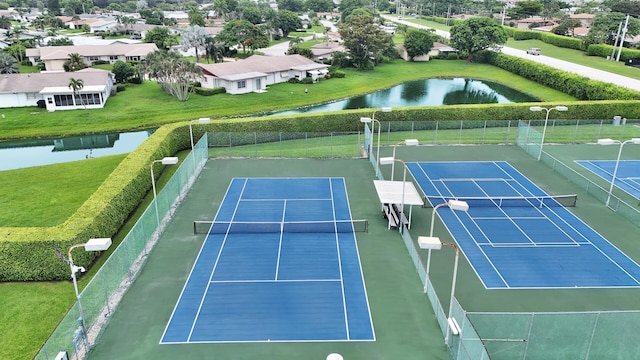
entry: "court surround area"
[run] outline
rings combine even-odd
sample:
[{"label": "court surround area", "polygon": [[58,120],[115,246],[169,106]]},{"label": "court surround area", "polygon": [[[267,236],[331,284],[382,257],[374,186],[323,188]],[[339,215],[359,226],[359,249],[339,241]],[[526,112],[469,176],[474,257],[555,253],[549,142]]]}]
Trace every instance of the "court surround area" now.
[{"label": "court surround area", "polygon": [[608,182],[612,181],[615,171],[615,176],[614,185],[639,201],[640,201],[640,160],[621,160],[618,162],[611,160],[577,160],[576,163],[577,163]]}]

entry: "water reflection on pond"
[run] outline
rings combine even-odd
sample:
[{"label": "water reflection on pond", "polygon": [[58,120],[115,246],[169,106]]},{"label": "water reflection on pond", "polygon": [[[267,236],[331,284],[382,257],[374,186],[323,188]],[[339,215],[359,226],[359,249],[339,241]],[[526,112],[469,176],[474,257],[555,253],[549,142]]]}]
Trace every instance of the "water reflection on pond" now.
[{"label": "water reflection on pond", "polygon": [[432,79],[412,81],[373,93],[330,103],[275,113],[271,115],[281,115],[345,110],[350,109],[392,107],[432,106],[467,104],[489,104],[527,102],[534,102],[539,100],[529,95],[500,84],[485,81],[461,78],[451,79]]},{"label": "water reflection on pond", "polygon": [[84,159],[132,152],[156,130],[151,129],[143,131],[120,133],[97,134],[54,139],[46,139],[0,142],[0,171],[73,161]]}]

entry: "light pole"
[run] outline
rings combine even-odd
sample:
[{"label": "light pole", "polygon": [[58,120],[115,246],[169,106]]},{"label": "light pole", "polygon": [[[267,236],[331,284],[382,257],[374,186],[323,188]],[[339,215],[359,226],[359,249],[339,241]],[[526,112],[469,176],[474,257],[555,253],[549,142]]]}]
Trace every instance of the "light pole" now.
[{"label": "light pole", "polygon": [[155,182],[155,178],[153,170],[154,163],[161,163],[164,165],[173,165],[177,164],[179,160],[178,157],[165,157],[160,160],[154,160],[150,165],[150,169],[154,199],[155,211],[156,211],[157,225],[159,229],[160,223],[159,211],[157,201],[157,195]]},{"label": "light pole", "polygon": [[62,260],[68,263],[70,267],[73,284],[80,317],[80,323],[84,331],[86,327],[85,326],[83,309],[81,303],[77,282],[77,278],[76,274],[78,271],[85,272],[85,268],[81,266],[77,266],[73,263],[72,252],[75,249],[79,247],[84,247],[86,251],[103,251],[108,249],[112,242],[111,238],[91,238],[85,243],[75,244],[69,248],[67,258],[57,249],[55,249],[56,255]]},{"label": "light pole", "polygon": [[[445,206],[448,206],[450,209],[458,211],[468,211],[469,207],[468,203],[464,201],[456,200],[448,200],[447,202],[436,205],[433,209],[431,219],[430,232],[429,237],[419,237],[418,240],[419,244],[422,243],[426,243],[435,242],[433,234],[434,230],[435,216],[438,208]],[[427,248],[428,250],[428,254],[426,272],[427,277],[428,281],[426,282],[424,291],[427,292],[428,288],[430,268],[431,256],[431,248]],[[441,241],[436,236],[437,241]]]},{"label": "light pole", "polygon": [[392,108],[390,107],[383,107],[379,109],[376,109],[373,113],[371,118],[363,117],[359,118],[362,123],[372,123],[372,135],[374,131],[374,126],[377,121],[378,126],[377,139],[377,144],[376,163],[380,164],[379,163],[380,140],[381,128],[381,123],[377,120],[375,119],[375,115],[377,111],[388,112],[392,112]]},{"label": "light pole", "polygon": [[419,237],[418,241],[420,249],[440,250],[443,244],[455,248],[455,254],[454,267],[449,307],[447,321],[448,325],[445,339],[445,343],[449,346],[449,336],[450,332],[454,335],[458,335],[461,331],[457,322],[452,316],[452,311],[456,285],[459,259],[459,250],[457,245],[452,242],[441,242],[439,238],[435,237]]},{"label": "light pole", "polygon": [[553,110],[562,111],[566,111],[569,109],[565,106],[557,106],[550,108],[546,108],[538,106],[532,106],[531,108],[530,106],[530,111],[539,111],[546,110],[546,115],[543,130],[542,136],[539,153],[537,158],[538,162],[541,158],[542,150],[544,142],[547,126],[548,121],[549,117],[549,113]]},{"label": "light pole", "polygon": [[[419,141],[416,139],[407,139],[399,142],[394,145],[393,150],[392,157],[390,157],[395,159],[395,157],[396,149],[398,145],[412,146],[416,146],[419,145]],[[393,181],[394,177],[394,174],[395,162],[391,162],[392,166],[391,179],[389,180]]]},{"label": "light pole", "polygon": [[198,123],[202,124],[211,122],[211,119],[209,118],[198,118],[200,119],[191,120],[189,124],[191,147],[193,152],[194,148],[194,140],[192,126],[193,123]]},{"label": "light pole", "polygon": [[616,179],[619,163],[624,145],[628,143],[636,144],[640,144],[640,138],[634,138],[624,141],[615,140],[608,138],[603,139],[598,139],[597,142],[598,145],[607,145],[620,144],[619,149],[615,164],[611,182],[605,206],[609,207],[610,199],[611,198],[615,180]]}]

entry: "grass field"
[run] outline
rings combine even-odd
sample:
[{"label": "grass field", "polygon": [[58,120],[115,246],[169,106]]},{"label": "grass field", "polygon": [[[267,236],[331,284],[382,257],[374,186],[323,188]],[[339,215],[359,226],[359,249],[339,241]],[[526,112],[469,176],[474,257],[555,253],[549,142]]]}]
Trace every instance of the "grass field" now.
[{"label": "grass field", "polygon": [[[575,102],[575,98],[489,65],[471,64],[464,61],[445,61],[436,60],[425,63],[413,63],[397,61],[379,66],[373,71],[358,71],[346,69],[346,78],[325,80],[309,85],[283,83],[271,86],[266,93],[251,93],[240,96],[227,94],[204,96],[192,94],[188,101],[182,102],[163,92],[156,83],[146,81],[140,85],[128,85],[126,90],[109,99],[104,108],[91,110],[88,118],[86,110],[76,110],[48,112],[44,109],[30,108],[12,108],[4,109],[3,129],[0,140],[58,136],[62,134],[68,135],[150,128],[163,124],[205,117],[217,119],[291,109],[307,105],[324,103],[333,100],[344,99],[386,88],[411,80],[438,77],[466,77],[496,82],[528,94],[543,101]],[[305,88],[309,88],[309,94],[304,93]]]}]

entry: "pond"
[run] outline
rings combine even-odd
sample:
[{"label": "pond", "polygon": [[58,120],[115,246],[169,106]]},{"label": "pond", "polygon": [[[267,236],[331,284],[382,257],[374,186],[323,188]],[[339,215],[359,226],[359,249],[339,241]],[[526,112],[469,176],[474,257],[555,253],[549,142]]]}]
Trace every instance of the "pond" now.
[{"label": "pond", "polygon": [[450,79],[432,79],[412,81],[376,92],[339,101],[274,113],[269,115],[284,115],[319,112],[337,111],[349,109],[393,107],[432,106],[468,104],[494,104],[528,102],[537,102],[539,99],[497,83],[463,78],[454,78]]},{"label": "pond", "polygon": [[156,130],[152,129],[143,131],[119,133],[96,134],[55,139],[46,139],[0,142],[0,171],[73,161],[96,157],[128,153],[133,151]]}]

